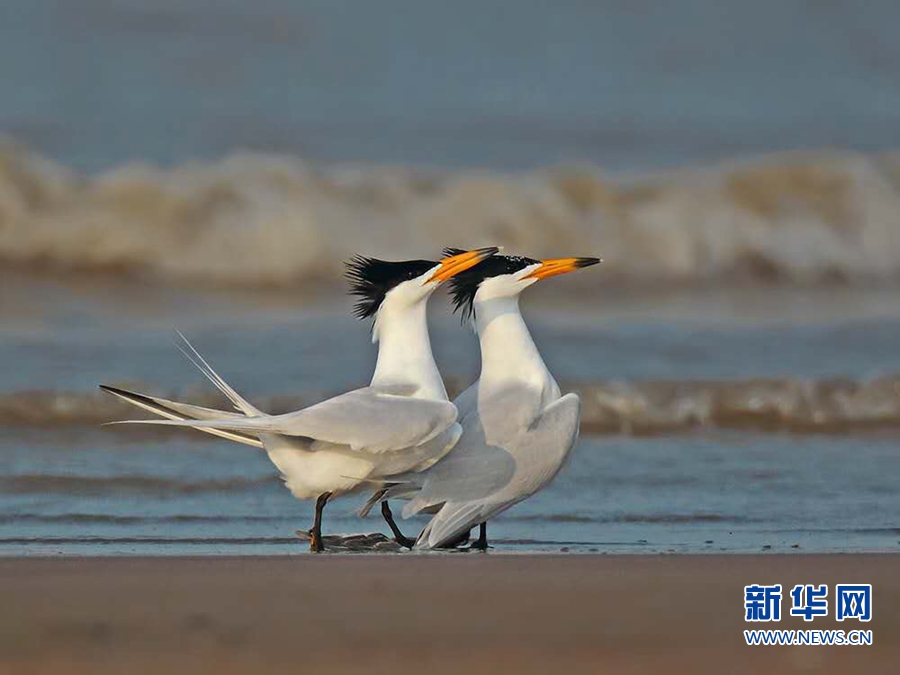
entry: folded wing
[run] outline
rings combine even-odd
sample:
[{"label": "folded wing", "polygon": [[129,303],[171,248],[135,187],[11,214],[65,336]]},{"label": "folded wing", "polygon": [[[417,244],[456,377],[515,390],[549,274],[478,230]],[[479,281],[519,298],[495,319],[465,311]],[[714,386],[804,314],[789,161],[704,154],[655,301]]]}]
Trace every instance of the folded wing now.
[{"label": "folded wing", "polygon": [[353,450],[374,453],[384,453],[416,446],[429,441],[455,422],[457,415],[456,407],[448,401],[425,400],[392,394],[370,387],[346,393],[300,411],[279,415],[261,415],[198,420],[139,420],[123,422],[278,434],[288,436],[302,437],[333,444],[349,446]]},{"label": "folded wing", "polygon": [[[416,544],[416,548],[433,548],[445,545],[476,525],[486,521],[544,487],[560,470],[577,438],[580,418],[580,400],[576,394],[570,393],[549,405],[531,426],[507,444],[507,461],[499,452],[500,448],[488,446],[474,447],[467,444],[465,435],[456,447],[435,469],[447,462],[448,469],[441,473],[431,471],[423,490],[404,509],[404,517],[432,505],[444,503],[423,531]],[[466,480],[465,472],[473,469],[478,456],[488,457],[480,468],[482,475],[478,480]],[[458,452],[463,461],[454,467],[450,462],[456,458]]]}]

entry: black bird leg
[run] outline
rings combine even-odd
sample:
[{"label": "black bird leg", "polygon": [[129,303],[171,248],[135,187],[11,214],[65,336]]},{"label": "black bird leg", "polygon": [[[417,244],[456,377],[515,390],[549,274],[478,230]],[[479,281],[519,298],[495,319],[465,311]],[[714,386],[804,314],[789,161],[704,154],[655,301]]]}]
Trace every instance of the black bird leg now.
[{"label": "black bird leg", "polygon": [[382,515],[394,536],[394,540],[400,545],[407,548],[412,549],[416,540],[406,537],[400,530],[394,520],[388,501],[385,500],[381,502],[381,509]]},{"label": "black bird leg", "polygon": [[310,550],[317,553],[324,551],[324,546],[321,531],[321,524],[323,509],[332,495],[331,491],[320,494],[316,501],[315,516],[313,527],[310,530]]},{"label": "black bird leg", "polygon": [[470,546],[471,549],[483,550],[487,550],[489,548],[487,540],[486,527],[486,522],[480,524],[479,529],[479,538],[474,542]]}]

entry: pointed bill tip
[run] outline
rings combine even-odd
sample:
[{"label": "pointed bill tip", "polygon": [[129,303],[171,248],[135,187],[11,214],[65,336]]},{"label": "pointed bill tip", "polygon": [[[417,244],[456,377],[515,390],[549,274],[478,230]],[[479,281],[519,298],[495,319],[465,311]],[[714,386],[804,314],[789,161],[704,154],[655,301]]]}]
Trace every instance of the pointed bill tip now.
[{"label": "pointed bill tip", "polygon": [[599,258],[589,257],[575,257],[571,258],[547,259],[541,261],[541,265],[525,278],[530,278],[543,279],[563,274],[594,265],[603,261]]}]

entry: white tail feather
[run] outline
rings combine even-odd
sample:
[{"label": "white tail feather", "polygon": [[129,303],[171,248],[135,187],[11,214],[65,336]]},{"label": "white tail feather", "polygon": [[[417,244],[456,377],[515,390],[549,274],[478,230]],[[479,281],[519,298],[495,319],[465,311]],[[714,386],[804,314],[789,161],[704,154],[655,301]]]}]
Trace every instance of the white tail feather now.
[{"label": "white tail feather", "polygon": [[[219,411],[171,401],[110,386],[100,385],[104,391],[139,408],[143,409],[170,420],[207,419],[218,419],[224,416],[230,416],[239,417],[234,413]],[[264,447],[261,441],[254,436],[246,434],[224,430],[215,430],[201,427],[199,430],[219,437],[260,448]]]},{"label": "white tail feather", "polygon": [[256,416],[264,414],[241,396],[217,373],[179,330],[174,330],[183,343],[183,345],[176,342],[176,346],[188,360],[200,370],[232,403],[235,409],[249,416]]}]

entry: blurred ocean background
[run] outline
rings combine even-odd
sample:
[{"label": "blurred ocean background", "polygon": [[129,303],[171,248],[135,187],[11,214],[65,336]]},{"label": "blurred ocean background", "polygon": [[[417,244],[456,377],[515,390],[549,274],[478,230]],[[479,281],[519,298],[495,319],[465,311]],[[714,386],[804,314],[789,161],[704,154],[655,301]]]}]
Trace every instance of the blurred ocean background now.
[{"label": "blurred ocean background", "polygon": [[[603,266],[538,286],[522,302],[546,360],[564,387],[583,393],[583,437],[565,473],[546,491],[491,523],[498,549],[594,552],[900,550],[900,55],[900,5],[889,2],[514,2],[474,3],[144,0],[39,0],[5,4],[0,20],[0,554],[221,553],[302,552],[293,530],[309,525],[311,507],[292,500],[261,453],[194,434],[99,427],[133,413],[95,390],[101,381],[215,406],[222,404],[171,345],[171,328],[181,328],[231,383],[266,410],[287,410],[367,382],[375,360],[367,325],[350,319],[341,262],[357,252],[389,259],[436,257],[443,246],[499,245],[530,256],[600,255]],[[442,298],[434,298],[432,339],[450,390],[459,391],[478,375],[477,345]],[[325,527],[332,533],[376,530],[381,523],[355,519],[353,499],[331,505]]]},{"label": "blurred ocean background", "polygon": [[34,149],[80,171],[107,170],[131,159],[177,166],[193,159],[213,159],[242,148],[291,154],[313,161],[518,170],[576,161],[590,162],[617,173],[713,162],[768,151],[834,148],[878,153],[891,145],[900,121],[900,92],[897,87],[899,7],[889,0],[861,3],[806,0],[644,2],[518,1],[431,3],[398,0],[370,3],[341,0],[74,0],[5,3],[0,30],[0,76],[4,90],[0,111],[3,129]]}]

